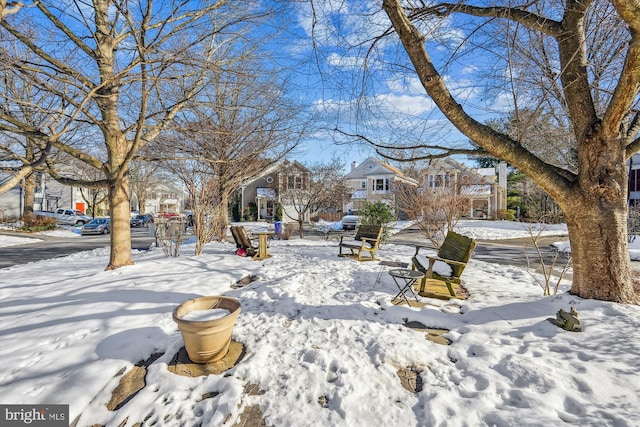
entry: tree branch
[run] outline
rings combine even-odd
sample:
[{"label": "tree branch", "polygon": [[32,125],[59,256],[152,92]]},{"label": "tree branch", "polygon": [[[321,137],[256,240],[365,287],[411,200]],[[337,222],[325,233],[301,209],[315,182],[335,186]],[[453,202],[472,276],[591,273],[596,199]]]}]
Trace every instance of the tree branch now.
[{"label": "tree branch", "polygon": [[[488,155],[488,152],[481,148],[471,148],[467,149],[461,148],[454,148],[446,146],[423,144],[397,146],[378,143],[363,135],[350,133],[343,131],[336,127],[334,131],[349,137],[359,139],[376,148],[376,152],[386,158],[394,160],[403,161],[424,160],[447,157],[453,155],[458,155],[463,154],[468,155],[481,156]],[[411,159],[401,159],[391,156],[382,154],[380,150],[421,150],[419,149],[430,150],[437,150],[442,153],[430,154],[419,157],[412,156]]]},{"label": "tree branch", "polygon": [[478,122],[468,115],[461,105],[455,101],[445,84],[444,80],[435,67],[424,46],[424,37],[410,21],[404,12],[399,0],[383,0],[383,8],[389,17],[410,58],[424,88],[450,122],[474,142],[493,155],[504,160],[513,165],[529,176],[536,177],[537,183],[552,195],[558,195],[562,193],[568,193],[576,176],[570,172],[544,162],[507,135],[502,134],[489,127]]},{"label": "tree branch", "polygon": [[531,29],[542,32],[553,37],[557,36],[562,30],[562,26],[561,22],[541,16],[529,11],[520,8],[512,7],[480,7],[463,4],[440,3],[434,6],[418,8],[405,8],[410,12],[408,18],[412,21],[424,19],[429,16],[434,16],[442,18],[446,17],[453,13],[460,13],[478,17],[484,17],[505,18],[518,23]]},{"label": "tree branch", "polygon": [[[22,7],[27,7],[21,2],[8,2],[5,0],[0,0],[0,18],[9,15],[17,13]],[[2,193],[0,190],[0,194]]]},{"label": "tree branch", "polygon": [[41,152],[39,158],[29,164],[24,165],[19,171],[10,178],[2,183],[0,186],[0,194],[3,194],[7,192],[12,188],[19,184],[22,179],[30,175],[33,171],[44,163],[50,153],[53,144],[49,141]]},{"label": "tree branch", "polygon": [[98,189],[105,188],[109,186],[110,180],[106,179],[98,180],[88,180],[76,179],[62,176],[53,168],[51,166],[48,170],[49,175],[53,178],[58,182],[64,185],[87,188]]}]

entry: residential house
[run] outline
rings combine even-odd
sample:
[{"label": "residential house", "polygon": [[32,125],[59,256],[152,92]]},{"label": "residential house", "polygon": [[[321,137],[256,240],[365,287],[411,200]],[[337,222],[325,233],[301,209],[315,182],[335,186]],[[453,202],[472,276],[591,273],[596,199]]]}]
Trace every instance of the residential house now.
[{"label": "residential house", "polygon": [[398,169],[371,157],[359,164],[352,162],[351,170],[345,177],[347,185],[352,191],[349,202],[344,207],[345,212],[349,211],[356,213],[368,202],[382,201],[390,206],[395,207],[395,196],[393,192],[393,183],[402,183],[417,187],[420,184],[416,180],[406,175]]},{"label": "residential house", "polygon": [[[185,192],[177,187],[168,183],[156,184],[153,189],[148,192],[147,198],[144,202],[144,213],[155,215],[168,214],[178,214],[184,211],[186,198]],[[137,206],[138,202],[136,198],[132,196],[132,206]]]},{"label": "residential house", "polygon": [[[34,210],[52,211],[58,208],[66,208],[75,209],[86,212],[88,206],[82,195],[80,188],[60,184],[47,174],[38,172],[36,175],[36,185],[34,197]],[[24,190],[22,182],[8,192],[0,195],[0,209],[2,209],[6,218],[20,218],[22,214],[24,206]],[[4,174],[0,173],[0,183],[10,178],[10,174]]]},{"label": "residential house", "polygon": [[497,168],[470,168],[450,158],[432,160],[429,165],[424,171],[424,178],[423,187],[430,195],[437,196],[438,192],[445,189],[452,189],[470,198],[469,210],[467,216],[471,218],[497,218],[500,211],[506,209],[507,180],[506,163],[500,163]]},{"label": "residential house", "polygon": [[[247,209],[250,203],[255,203],[257,209],[258,221],[273,221],[276,207],[281,202],[280,195],[288,189],[298,189],[302,190],[310,188],[311,172],[299,162],[285,160],[273,164],[258,175],[244,182],[240,187],[238,196],[241,214]],[[297,214],[293,206],[282,205],[284,216],[283,214],[282,222],[290,222],[293,218],[297,218]],[[305,218],[306,223],[310,218]]]}]

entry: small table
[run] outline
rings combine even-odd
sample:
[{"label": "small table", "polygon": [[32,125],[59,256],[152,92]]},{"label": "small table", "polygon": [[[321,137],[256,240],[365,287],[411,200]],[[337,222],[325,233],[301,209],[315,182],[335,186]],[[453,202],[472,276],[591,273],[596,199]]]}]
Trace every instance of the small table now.
[{"label": "small table", "polygon": [[385,267],[390,267],[401,268],[406,269],[409,265],[410,264],[406,262],[384,261],[380,261],[379,263],[380,267],[379,271],[373,286],[375,288],[380,282],[381,281],[383,272]]},{"label": "small table", "polygon": [[267,251],[267,236],[276,234],[273,232],[256,232],[259,238],[258,243],[258,252],[251,258],[254,260],[260,260],[272,257]]},{"label": "small table", "polygon": [[412,293],[417,303],[419,300],[414,291],[413,286],[416,281],[424,276],[420,271],[412,270],[403,268],[401,269],[393,269],[389,271],[389,275],[393,278],[397,286],[400,291],[392,300],[393,301],[397,299],[401,296],[404,298],[408,305],[411,305],[406,295],[406,292],[409,291]]}]

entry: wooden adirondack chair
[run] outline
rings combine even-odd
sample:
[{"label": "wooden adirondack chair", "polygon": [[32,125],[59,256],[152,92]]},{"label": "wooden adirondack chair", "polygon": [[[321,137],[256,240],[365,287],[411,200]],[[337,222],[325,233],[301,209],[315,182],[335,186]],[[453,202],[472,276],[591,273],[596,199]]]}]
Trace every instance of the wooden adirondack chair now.
[{"label": "wooden adirondack chair", "polygon": [[243,226],[230,226],[230,230],[233,237],[235,241],[237,248],[244,248],[247,252],[247,256],[253,257],[258,251],[258,247],[254,245]]},{"label": "wooden adirondack chair", "polygon": [[[382,227],[378,225],[361,225],[357,231],[354,239],[345,239],[345,235],[341,237],[339,245],[339,257],[352,256],[359,261],[371,260],[375,260],[375,254],[377,250],[381,236],[382,231]],[[351,254],[343,254],[342,249],[347,248],[351,250]],[[363,258],[362,256],[364,252],[369,252],[369,257]]]},{"label": "wooden adirondack chair", "polygon": [[416,246],[416,252],[412,259],[413,269],[417,269],[426,275],[421,279],[420,292],[424,293],[427,279],[433,279],[441,281],[445,283],[450,295],[456,297],[452,284],[461,285],[461,276],[469,260],[476,245],[475,241],[468,237],[449,231],[436,256],[428,256],[420,255],[419,250],[424,246]]}]

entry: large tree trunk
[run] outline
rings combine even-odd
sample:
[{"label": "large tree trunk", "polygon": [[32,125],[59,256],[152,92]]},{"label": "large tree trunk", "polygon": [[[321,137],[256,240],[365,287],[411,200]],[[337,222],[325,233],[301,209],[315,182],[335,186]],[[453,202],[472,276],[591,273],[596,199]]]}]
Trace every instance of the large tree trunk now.
[{"label": "large tree trunk", "polygon": [[626,232],[626,211],[616,207],[600,207],[596,205],[586,203],[581,206],[577,206],[565,215],[569,232],[573,262],[573,279],[571,293],[581,297],[624,303],[637,303],[637,298],[634,291],[631,278],[631,272]]},{"label": "large tree trunk", "polygon": [[633,284],[627,238],[627,182],[628,178],[623,144],[606,144],[600,126],[595,125],[593,132],[589,133],[582,142],[583,148],[579,156],[580,173],[577,185],[570,193],[555,198],[563,209],[569,232],[573,261],[573,280],[571,293],[581,297],[624,303],[638,303]]},{"label": "large tree trunk", "polygon": [[228,197],[224,188],[222,192],[219,203],[214,209],[215,221],[215,229],[213,235],[220,241],[227,241],[227,231],[229,223]]},{"label": "large tree trunk", "polygon": [[[490,18],[508,18],[554,39],[557,43],[562,92],[577,145],[578,165],[577,172],[546,162],[508,135],[500,133],[470,116],[453,96],[425,48],[425,34],[412,24],[399,0],[383,0],[383,6],[407,52],[424,88],[450,122],[470,139],[496,157],[507,161],[529,176],[561,206],[568,224],[574,262],[574,273],[571,293],[583,297],[626,303],[638,303],[632,280],[627,241],[627,181],[626,160],[631,134],[627,134],[625,122],[638,93],[638,40],[632,40],[620,80],[601,118],[591,96],[594,89],[589,79],[587,49],[584,21],[590,2],[568,1],[561,22],[548,19],[544,22],[516,8],[480,7],[456,3],[443,3],[412,10],[412,17],[434,15],[447,16],[453,12]],[[629,26],[632,37],[637,35],[637,12],[624,2],[617,2],[615,7]]]},{"label": "large tree trunk", "polygon": [[129,188],[128,176],[125,175],[122,179],[116,180],[110,184],[108,196],[109,201],[111,224],[111,245],[110,262],[105,270],[112,270],[121,267],[134,264],[131,257],[130,211]]},{"label": "large tree trunk", "polygon": [[24,188],[23,186],[24,194],[24,202],[22,215],[24,215],[35,212],[34,211],[35,196],[36,176],[33,172],[24,178]]}]

